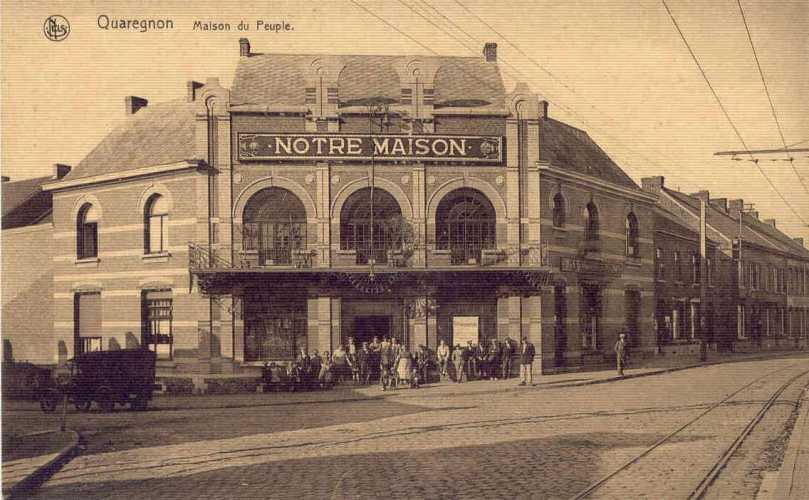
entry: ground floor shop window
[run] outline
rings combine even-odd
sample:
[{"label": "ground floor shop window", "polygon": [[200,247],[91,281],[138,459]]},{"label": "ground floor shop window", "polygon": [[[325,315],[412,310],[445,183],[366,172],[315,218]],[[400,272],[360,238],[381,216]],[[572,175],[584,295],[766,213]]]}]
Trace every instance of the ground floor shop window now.
[{"label": "ground floor shop window", "polygon": [[307,328],[306,305],[305,300],[294,300],[258,295],[245,297],[244,326],[244,350],[245,361],[249,362],[293,359],[299,349],[307,347],[306,326]]},{"label": "ground floor shop window", "polygon": [[156,353],[157,359],[173,359],[173,333],[172,328],[173,308],[171,290],[156,290],[143,293],[143,324],[142,344]]}]

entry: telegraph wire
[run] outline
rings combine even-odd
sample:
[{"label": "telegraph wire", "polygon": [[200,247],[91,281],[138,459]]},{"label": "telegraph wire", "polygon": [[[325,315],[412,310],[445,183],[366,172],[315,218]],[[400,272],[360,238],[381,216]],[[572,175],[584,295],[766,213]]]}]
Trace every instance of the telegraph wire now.
[{"label": "telegraph wire", "polygon": [[726,109],[702,67],[699,61],[674,17],[665,0],[661,0],[662,3],[676,29],[705,81],[728,122],[738,137],[744,149],[765,179],[780,198],[795,215],[801,221],[809,227],[809,224],[787,200],[784,196],[776,187],[769,177],[761,167],[758,160],[754,157],[739,131],[729,115]]},{"label": "telegraph wire", "polygon": [[780,138],[784,148],[784,152],[791,167],[807,194],[809,194],[809,189],[798,172],[792,160],[793,159],[788,151],[789,147],[787,146],[779,119],[775,110],[774,105],[760,62],[751,34],[743,7],[740,0],[736,0],[738,5],[746,32],[748,40],[750,44],[765,93],[767,97],[774,121],[775,121]]},{"label": "telegraph wire", "polygon": [[[608,138],[615,144],[630,154],[642,158],[647,162],[658,168],[662,168],[659,164],[647,156],[626,146],[616,138],[599,128],[592,125],[588,122],[579,114],[568,107],[552,100],[546,96],[544,96],[549,103],[567,112],[581,122],[587,127],[592,130],[598,131],[604,136]],[[464,42],[454,35],[435,23],[423,14],[401,0],[396,0],[401,4],[414,13],[445,34],[452,38],[471,52],[477,54],[476,49],[470,47]],[[510,73],[504,69],[502,71],[516,80],[529,80],[530,78],[512,64],[501,57],[503,63],[513,69],[515,73]],[[425,2],[420,2],[427,5],[445,19],[453,26],[477,43],[482,43],[478,39],[471,35],[439,11]]]}]

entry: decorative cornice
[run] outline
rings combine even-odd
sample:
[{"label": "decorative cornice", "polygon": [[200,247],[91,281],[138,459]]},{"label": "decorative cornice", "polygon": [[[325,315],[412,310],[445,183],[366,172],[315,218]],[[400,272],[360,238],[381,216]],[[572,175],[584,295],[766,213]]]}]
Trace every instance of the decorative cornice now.
[{"label": "decorative cornice", "polygon": [[171,172],[188,169],[196,169],[204,166],[203,160],[190,159],[184,161],[167,164],[146,167],[77,179],[71,179],[55,182],[47,183],[42,186],[43,191],[53,191],[99,183],[109,182],[150,175]]},{"label": "decorative cornice", "polygon": [[595,177],[568,171],[545,162],[538,162],[537,164],[540,170],[590,187],[594,187],[608,191],[622,196],[631,198],[638,201],[649,203],[657,203],[657,196],[643,191],[639,189],[635,190]]}]

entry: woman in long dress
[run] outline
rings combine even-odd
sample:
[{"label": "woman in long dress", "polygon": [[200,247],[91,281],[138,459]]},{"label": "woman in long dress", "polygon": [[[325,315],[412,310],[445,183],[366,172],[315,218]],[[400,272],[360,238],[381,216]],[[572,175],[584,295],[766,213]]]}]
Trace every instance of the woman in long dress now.
[{"label": "woman in long dress", "polygon": [[396,370],[396,374],[399,381],[411,381],[413,368],[413,361],[412,354],[406,348],[402,347],[399,356],[399,358]]}]

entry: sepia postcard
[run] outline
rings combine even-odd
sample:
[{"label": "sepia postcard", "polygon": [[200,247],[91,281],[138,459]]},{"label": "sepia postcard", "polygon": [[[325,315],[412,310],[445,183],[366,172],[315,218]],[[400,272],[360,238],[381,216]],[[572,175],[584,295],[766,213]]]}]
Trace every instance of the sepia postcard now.
[{"label": "sepia postcard", "polygon": [[809,3],[804,0],[533,0],[109,1],[7,0],[0,5],[2,64],[0,98],[2,305],[2,490],[4,498],[81,499],[399,499],[804,499],[809,498],[809,78]]}]

